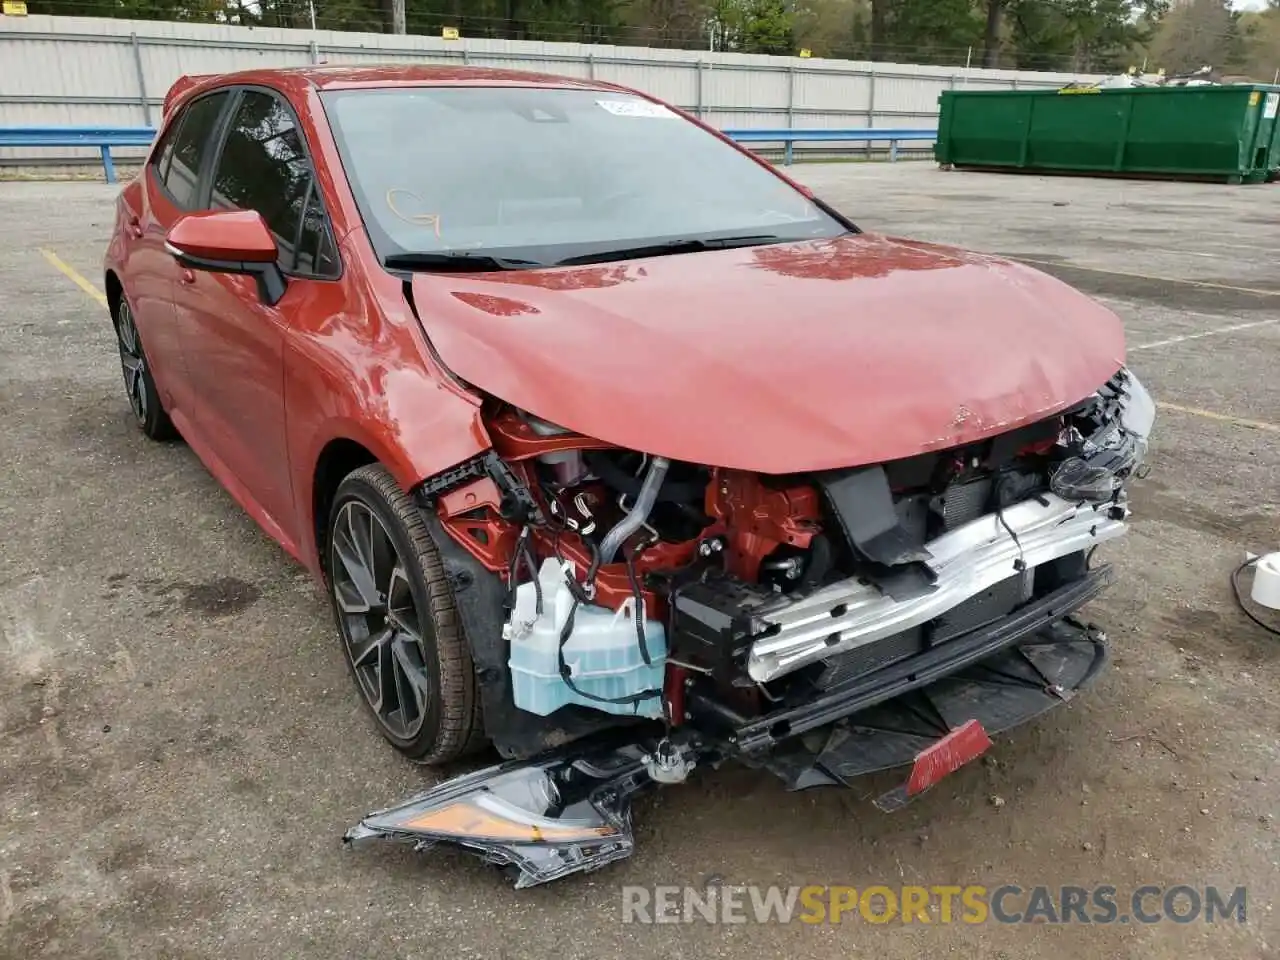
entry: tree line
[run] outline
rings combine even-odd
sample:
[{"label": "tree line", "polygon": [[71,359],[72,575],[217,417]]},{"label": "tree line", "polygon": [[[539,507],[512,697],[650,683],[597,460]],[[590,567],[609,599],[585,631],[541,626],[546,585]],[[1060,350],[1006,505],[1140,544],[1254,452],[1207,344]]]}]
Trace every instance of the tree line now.
[{"label": "tree line", "polygon": [[29,0],[30,12],[276,26],[434,34],[456,29],[460,36],[687,48],[845,59],[1110,73],[1137,66],[1182,73],[1205,65],[1269,82],[1280,65],[1280,0],[1259,11],[1237,12],[1229,0]]}]

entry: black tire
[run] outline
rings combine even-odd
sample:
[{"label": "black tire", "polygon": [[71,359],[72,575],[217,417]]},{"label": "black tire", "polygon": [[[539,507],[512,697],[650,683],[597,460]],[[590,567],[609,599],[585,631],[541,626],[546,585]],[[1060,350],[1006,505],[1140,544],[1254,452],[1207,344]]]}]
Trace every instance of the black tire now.
[{"label": "black tire", "polygon": [[167,441],[176,438],[177,432],[164,408],[153,378],[148,360],[127,299],[121,295],[113,313],[113,322],[127,394],[134,419],[141,431],[149,438],[156,441]]},{"label": "black tire", "polygon": [[[363,701],[375,719],[384,738],[409,759],[424,764],[442,764],[482,748],[485,743],[479,693],[472,658],[442,560],[415,504],[383,466],[375,463],[350,473],[338,487],[330,514],[326,547],[329,595],[346,659]],[[369,520],[369,541],[362,540],[365,521]],[[394,550],[389,571],[385,547]],[[358,572],[367,559],[367,571]]]}]

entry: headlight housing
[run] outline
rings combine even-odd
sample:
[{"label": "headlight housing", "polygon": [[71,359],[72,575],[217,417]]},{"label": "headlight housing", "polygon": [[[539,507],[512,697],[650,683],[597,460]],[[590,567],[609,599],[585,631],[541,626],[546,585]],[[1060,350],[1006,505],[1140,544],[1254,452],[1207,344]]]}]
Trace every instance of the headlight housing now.
[{"label": "headlight housing", "polygon": [[1104,502],[1113,500],[1122,487],[1144,462],[1155,417],[1155,404],[1148,391],[1127,368],[1123,368],[1099,390],[1095,401],[1094,416],[1097,428],[1086,437],[1075,427],[1069,428],[1061,443],[1074,453],[1050,468],[1050,489],[1059,496],[1070,501]]},{"label": "headlight housing", "polygon": [[639,747],[629,745],[581,755],[567,753],[538,760],[501,764],[449,782],[394,807],[370,815],[348,831],[345,838],[350,844],[378,839],[406,841],[422,849],[441,842],[457,844],[515,872],[517,888],[540,884],[572,872],[591,870],[629,855],[634,847],[630,816],[630,795],[650,782]]}]

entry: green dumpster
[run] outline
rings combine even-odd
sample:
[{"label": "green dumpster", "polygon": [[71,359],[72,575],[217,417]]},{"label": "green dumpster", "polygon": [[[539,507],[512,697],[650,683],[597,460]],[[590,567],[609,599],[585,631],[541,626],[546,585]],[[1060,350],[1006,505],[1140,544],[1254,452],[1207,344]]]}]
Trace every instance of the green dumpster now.
[{"label": "green dumpster", "polygon": [[944,166],[1214,179],[1235,183],[1274,179],[1280,171],[1280,86],[1252,85],[1116,88],[1067,88],[1059,90],[987,91],[951,90],[942,94],[935,158]]},{"label": "green dumpster", "polygon": [[[1280,86],[1264,92],[1265,103],[1264,110],[1264,123],[1270,123],[1271,129],[1271,137],[1269,147],[1269,156],[1266,179],[1273,181],[1280,179],[1280,115]],[[1263,143],[1260,132],[1259,137],[1259,143]],[[1269,117],[1265,116],[1269,112]]]}]

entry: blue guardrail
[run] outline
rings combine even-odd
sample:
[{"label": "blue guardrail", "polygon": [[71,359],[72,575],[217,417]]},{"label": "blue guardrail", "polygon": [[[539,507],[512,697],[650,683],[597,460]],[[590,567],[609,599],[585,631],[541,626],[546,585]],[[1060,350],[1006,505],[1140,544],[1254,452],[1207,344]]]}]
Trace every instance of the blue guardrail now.
[{"label": "blue guardrail", "polygon": [[[95,147],[100,150],[106,181],[113,184],[117,179],[110,151],[112,147],[148,146],[154,137],[154,129],[147,127],[98,127],[64,126],[60,127],[0,127],[0,147]],[[865,128],[861,129],[780,129],[734,129],[722,131],[738,143],[780,143],[784,145],[784,164],[790,165],[794,158],[793,145],[798,142],[888,142],[890,146],[890,161],[898,159],[898,144],[903,141],[933,140],[936,136],[936,129]]]}]

